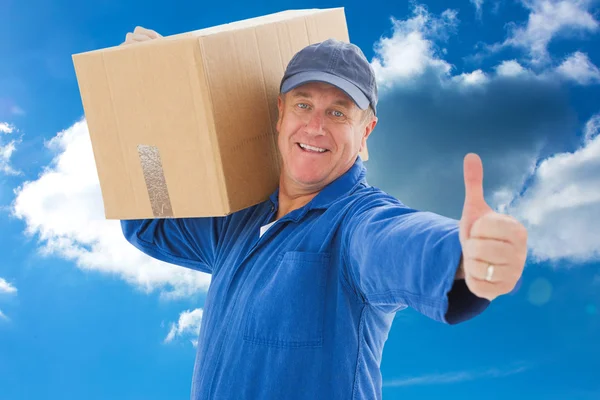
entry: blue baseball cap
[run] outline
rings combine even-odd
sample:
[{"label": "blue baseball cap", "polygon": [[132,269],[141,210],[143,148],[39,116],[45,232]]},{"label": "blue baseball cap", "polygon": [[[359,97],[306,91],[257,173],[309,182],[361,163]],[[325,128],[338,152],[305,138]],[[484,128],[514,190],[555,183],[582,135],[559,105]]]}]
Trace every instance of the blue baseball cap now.
[{"label": "blue baseball cap", "polygon": [[309,45],[295,54],[288,64],[280,85],[280,92],[285,93],[301,85],[311,82],[324,82],[335,86],[346,93],[357,105],[360,109],[366,110],[370,104],[375,114],[378,98],[378,93],[374,70],[359,47],[353,44],[333,39],[329,39],[322,42]]}]

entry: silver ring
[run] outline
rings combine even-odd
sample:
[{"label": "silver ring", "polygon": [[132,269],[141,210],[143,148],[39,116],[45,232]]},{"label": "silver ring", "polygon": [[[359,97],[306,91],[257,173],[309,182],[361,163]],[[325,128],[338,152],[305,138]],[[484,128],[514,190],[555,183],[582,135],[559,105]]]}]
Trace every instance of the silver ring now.
[{"label": "silver ring", "polygon": [[485,279],[487,282],[491,282],[494,272],[494,265],[490,264],[489,264],[487,268],[487,274],[485,278]]}]

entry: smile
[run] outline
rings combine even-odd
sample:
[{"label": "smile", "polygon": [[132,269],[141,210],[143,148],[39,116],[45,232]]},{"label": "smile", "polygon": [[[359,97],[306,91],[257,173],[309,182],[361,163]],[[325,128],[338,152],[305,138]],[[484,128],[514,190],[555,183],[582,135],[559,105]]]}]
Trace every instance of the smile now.
[{"label": "smile", "polygon": [[299,147],[305,151],[320,153],[324,153],[325,152],[329,150],[325,149],[308,145],[303,143],[298,143]]}]

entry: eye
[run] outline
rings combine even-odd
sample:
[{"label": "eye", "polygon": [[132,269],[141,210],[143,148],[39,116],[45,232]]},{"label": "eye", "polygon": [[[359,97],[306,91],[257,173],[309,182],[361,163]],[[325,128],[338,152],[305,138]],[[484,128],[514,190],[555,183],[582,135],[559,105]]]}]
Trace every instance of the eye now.
[{"label": "eye", "polygon": [[334,117],[340,118],[345,116],[343,112],[336,110],[334,110],[331,112]]},{"label": "eye", "polygon": [[304,109],[308,109],[309,107],[309,105],[305,103],[298,103],[296,106],[299,108]]}]

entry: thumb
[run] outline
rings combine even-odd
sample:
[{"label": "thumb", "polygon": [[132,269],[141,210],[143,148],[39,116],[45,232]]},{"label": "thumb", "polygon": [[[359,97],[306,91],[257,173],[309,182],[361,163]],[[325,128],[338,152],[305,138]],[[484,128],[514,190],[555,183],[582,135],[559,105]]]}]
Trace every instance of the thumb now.
[{"label": "thumb", "polygon": [[483,191],[483,168],[481,159],[476,153],[470,153],[465,156],[463,165],[464,173],[465,195],[465,202],[476,203],[480,203],[485,202]]},{"label": "thumb", "polygon": [[470,153],[465,156],[463,165],[464,171],[465,199],[463,208],[463,212],[461,220],[461,237],[468,238],[472,224],[480,217],[492,210],[486,202],[484,198],[483,187],[483,168],[481,158],[476,154]]}]

